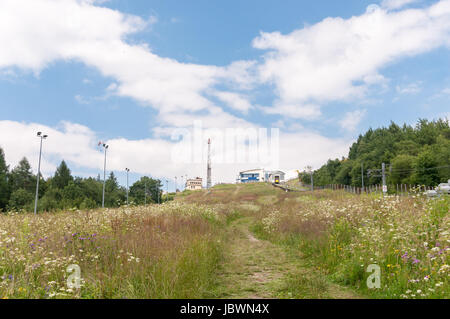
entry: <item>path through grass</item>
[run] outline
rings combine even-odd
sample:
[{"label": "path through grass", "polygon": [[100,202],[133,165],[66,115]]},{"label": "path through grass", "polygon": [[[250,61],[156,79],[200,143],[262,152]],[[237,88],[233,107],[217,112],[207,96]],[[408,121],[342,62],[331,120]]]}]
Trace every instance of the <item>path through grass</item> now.
[{"label": "path through grass", "polygon": [[307,266],[300,256],[293,251],[265,240],[256,238],[249,230],[253,221],[253,217],[242,217],[232,221],[228,226],[227,235],[227,243],[225,247],[225,256],[219,272],[218,287],[214,297],[221,298],[242,298],[246,299],[259,298],[354,298],[358,296],[341,287],[327,281],[325,276]]}]

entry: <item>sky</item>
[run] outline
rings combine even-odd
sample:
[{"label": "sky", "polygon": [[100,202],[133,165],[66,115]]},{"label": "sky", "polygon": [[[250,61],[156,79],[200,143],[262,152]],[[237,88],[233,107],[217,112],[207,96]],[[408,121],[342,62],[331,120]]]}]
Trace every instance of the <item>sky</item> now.
[{"label": "sky", "polygon": [[[175,175],[180,185],[181,176],[206,178],[207,138],[212,140],[212,183],[234,182],[239,170],[253,168],[274,168],[290,172],[310,166],[317,169],[328,160],[345,156],[354,140],[368,129],[386,126],[392,121],[414,125],[419,118],[433,119],[450,117],[450,1],[400,0],[367,1],[363,0],[330,1],[206,0],[181,1],[163,0],[0,0],[0,144],[12,169],[26,155],[36,173],[39,153],[38,130],[50,136],[44,141],[41,171],[48,178],[64,158],[74,175],[86,177],[102,174],[104,154],[99,141],[107,142],[107,172],[113,171],[123,186],[126,180],[125,166],[130,168],[130,183],[145,175],[169,181],[169,190],[174,190]],[[242,130],[251,138],[226,144],[232,130]],[[259,156],[252,158],[251,142],[258,142]],[[235,155],[246,147],[249,154],[240,159]],[[269,143],[258,134],[266,129]],[[259,154],[266,147],[270,148],[266,157]]]}]

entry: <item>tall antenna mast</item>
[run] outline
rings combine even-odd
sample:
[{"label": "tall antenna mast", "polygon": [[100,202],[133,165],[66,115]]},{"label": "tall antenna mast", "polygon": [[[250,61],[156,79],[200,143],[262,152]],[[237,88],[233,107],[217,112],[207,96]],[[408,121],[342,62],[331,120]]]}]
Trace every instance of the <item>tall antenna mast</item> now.
[{"label": "tall antenna mast", "polygon": [[208,139],[208,151],[207,168],[207,189],[210,189],[211,187],[211,153],[211,139]]}]

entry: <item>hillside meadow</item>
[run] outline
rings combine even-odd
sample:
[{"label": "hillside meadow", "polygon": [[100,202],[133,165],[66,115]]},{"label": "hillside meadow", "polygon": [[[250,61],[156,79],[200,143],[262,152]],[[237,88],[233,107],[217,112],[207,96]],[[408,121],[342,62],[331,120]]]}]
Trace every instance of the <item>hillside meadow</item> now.
[{"label": "hillside meadow", "polygon": [[[214,273],[220,257],[221,239],[221,231],[223,220],[215,210],[209,207],[195,204],[186,204],[170,202],[163,205],[157,205],[88,211],[76,211],[40,214],[36,217],[31,214],[20,214],[0,215],[0,297],[5,298],[198,298],[205,297],[214,282]],[[80,265],[82,281],[80,290],[67,288],[66,282],[68,275],[66,268],[72,264]]]},{"label": "hillside meadow", "polygon": [[[257,298],[449,298],[450,202],[448,197],[429,199],[419,195],[408,197],[369,195],[354,195],[339,191],[285,192],[268,184],[218,185],[210,191],[185,192],[178,194],[174,201],[156,205],[90,210],[73,210],[34,215],[13,213],[0,215],[0,298],[222,298],[226,297]],[[67,288],[67,267],[73,264],[80,265],[82,281],[80,289]],[[380,289],[367,288],[368,266],[376,264],[381,268]]]}]

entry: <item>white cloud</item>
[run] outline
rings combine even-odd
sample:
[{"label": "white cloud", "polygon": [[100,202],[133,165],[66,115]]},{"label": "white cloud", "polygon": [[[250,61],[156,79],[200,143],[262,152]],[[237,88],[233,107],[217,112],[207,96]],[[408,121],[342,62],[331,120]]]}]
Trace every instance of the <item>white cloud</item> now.
[{"label": "white cloud", "polygon": [[[365,97],[370,87],[376,85],[384,85],[387,81],[379,72],[384,67],[402,58],[427,52],[442,46],[450,46],[450,0],[443,0],[424,9],[411,9],[393,12],[375,6],[363,14],[346,19],[338,18],[327,18],[318,23],[285,35],[278,32],[267,33],[263,32],[252,42],[255,48],[268,51],[264,56],[264,63],[259,66],[259,77],[263,83],[274,84],[279,100],[272,108],[285,108],[285,105],[323,105],[332,101],[352,101]],[[284,113],[283,109],[277,113]],[[291,116],[293,112],[286,113]]]},{"label": "white cloud", "polygon": [[244,97],[240,94],[230,92],[216,91],[215,92],[211,93],[224,102],[230,107],[234,109],[243,113],[248,113],[248,112],[252,107],[252,106],[248,100],[248,99]]},{"label": "white cloud", "polygon": [[74,95],[76,96],[74,97],[76,101],[80,104],[89,104],[90,102],[81,95],[77,94],[78,95]]},{"label": "white cloud", "polygon": [[421,83],[419,82],[414,82],[416,83],[411,83],[407,85],[403,86],[397,85],[396,88],[397,93],[402,94],[408,94],[408,95],[412,94],[416,94],[422,91]]},{"label": "white cloud", "polygon": [[344,119],[341,119],[339,123],[342,128],[349,131],[354,131],[357,127],[366,114],[366,110],[356,110],[351,112],[347,112],[343,118]]},{"label": "white cloud", "polygon": [[37,161],[39,153],[39,140],[36,136],[37,131],[41,131],[50,137],[43,142],[43,156],[42,171],[45,176],[52,175],[57,164],[56,159],[64,159],[72,163],[81,164],[85,167],[101,167],[101,154],[96,151],[94,147],[98,141],[94,132],[84,126],[67,122],[62,122],[59,128],[50,127],[36,123],[23,123],[12,121],[0,121],[0,147],[4,148],[6,160],[11,166],[15,166],[25,155],[27,157],[35,171],[37,171]]},{"label": "white cloud", "polygon": [[383,0],[381,4],[382,7],[390,10],[399,9],[409,4],[411,4],[419,1],[417,0]]},{"label": "white cloud", "polygon": [[275,107],[259,107],[264,112],[268,114],[278,114],[284,117],[288,118],[301,119],[312,120],[316,119],[321,116],[320,106],[312,104],[300,105],[302,104],[284,104],[280,103],[275,105]]},{"label": "white cloud", "polygon": [[[7,163],[13,168],[24,155],[28,158],[35,172],[37,171],[37,160],[39,153],[39,140],[36,136],[36,131],[41,131],[50,136],[43,143],[43,160],[41,168],[45,177],[51,176],[62,159],[66,160],[75,175],[87,175],[86,171],[95,176],[103,170],[103,152],[97,146],[99,139],[98,134],[85,126],[67,122],[63,122],[56,128],[34,123],[23,123],[11,121],[0,121],[0,145],[4,150]],[[123,138],[114,138],[104,141],[109,144],[107,160],[107,171],[122,172],[126,166],[136,173],[168,178],[184,175],[205,177],[206,171],[206,157],[204,153],[202,163],[178,163],[173,160],[172,153],[175,142],[156,138],[150,139],[130,140]],[[350,141],[337,138],[327,138],[311,132],[304,131],[295,133],[280,133],[279,148],[280,168],[284,170],[300,169],[307,165],[319,166],[329,158],[340,157],[346,154],[350,145]],[[245,164],[241,163],[219,164],[213,163],[213,182],[234,182],[239,170],[263,166],[259,164]],[[211,136],[204,130],[204,138]],[[224,152],[229,151],[225,145]]]},{"label": "white cloud", "polygon": [[[75,60],[97,69],[106,77],[112,77],[116,86],[109,88],[109,93],[130,97],[159,110],[161,119],[169,119],[164,125],[172,126],[172,118],[191,117],[198,112],[209,118],[216,116],[218,107],[207,95],[212,91],[218,91],[217,86],[221,87],[218,97],[231,107],[244,112],[250,108],[249,102],[244,100],[242,91],[253,89],[262,82],[275,85],[275,104],[268,108],[259,108],[266,113],[304,119],[317,119],[321,116],[320,106],[332,101],[351,101],[357,98],[366,98],[370,87],[386,86],[387,81],[379,71],[388,64],[403,57],[420,54],[450,43],[450,0],[443,0],[426,8],[390,12],[387,8],[400,8],[400,3],[386,2],[383,9],[374,5],[363,14],[348,19],[328,18],[318,23],[285,35],[278,32],[263,33],[253,41],[253,47],[269,51],[263,56],[264,60],[260,65],[255,61],[236,61],[225,67],[184,63],[156,55],[147,44],[129,44],[126,40],[129,35],[143,30],[157,21],[155,16],[145,19],[97,5],[103,1],[87,0],[62,0],[58,1],[40,0],[1,0],[0,5],[0,43],[7,44],[8,50],[0,50],[0,71],[17,68],[31,71],[37,74],[57,60]],[[229,122],[240,122],[238,119],[222,111]]]},{"label": "white cloud", "polygon": [[158,109],[163,113],[202,111],[208,112],[215,104],[205,97],[205,92],[219,83],[228,82],[236,87],[248,85],[249,79],[248,70],[253,63],[244,61],[234,63],[227,67],[221,67],[182,63],[175,60],[158,56],[145,44],[129,44],[125,41],[128,35],[143,30],[150,24],[156,22],[155,16],[145,20],[137,16],[127,15],[105,7],[95,6],[96,1],[88,0],[63,0],[59,1],[37,0],[30,1],[22,0],[1,0],[0,5],[0,43],[7,44],[8,50],[0,50],[0,69],[17,68],[32,71],[37,74],[53,62],[59,60],[76,60],[98,69],[106,77],[112,77],[116,81],[115,94],[130,97]]}]

